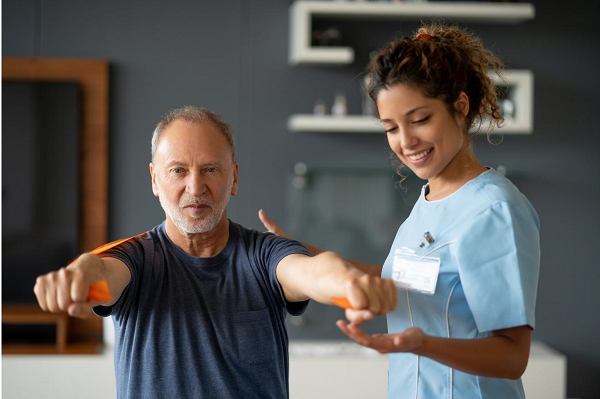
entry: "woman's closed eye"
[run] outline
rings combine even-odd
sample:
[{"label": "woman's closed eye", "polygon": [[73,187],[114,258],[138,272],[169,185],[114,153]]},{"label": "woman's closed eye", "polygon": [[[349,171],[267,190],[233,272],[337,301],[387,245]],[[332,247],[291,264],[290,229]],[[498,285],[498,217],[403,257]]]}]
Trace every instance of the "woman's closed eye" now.
[{"label": "woman's closed eye", "polygon": [[418,120],[411,122],[414,124],[418,124],[426,122],[428,119],[429,121],[430,116],[425,117]]}]

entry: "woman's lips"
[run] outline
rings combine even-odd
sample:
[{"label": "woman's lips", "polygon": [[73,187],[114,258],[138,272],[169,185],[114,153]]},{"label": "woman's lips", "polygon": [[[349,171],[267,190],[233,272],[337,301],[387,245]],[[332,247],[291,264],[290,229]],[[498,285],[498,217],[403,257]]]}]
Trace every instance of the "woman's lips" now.
[{"label": "woman's lips", "polygon": [[418,166],[424,164],[430,158],[434,148],[430,148],[423,151],[406,156],[408,158],[412,165]]}]

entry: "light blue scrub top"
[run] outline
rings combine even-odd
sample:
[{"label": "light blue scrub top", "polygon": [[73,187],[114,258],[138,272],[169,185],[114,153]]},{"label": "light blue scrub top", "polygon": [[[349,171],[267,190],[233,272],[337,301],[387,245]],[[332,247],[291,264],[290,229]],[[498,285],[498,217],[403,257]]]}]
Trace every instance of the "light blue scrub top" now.
[{"label": "light blue scrub top", "polygon": [[[422,328],[427,335],[455,338],[478,338],[490,336],[492,330],[535,324],[534,313],[540,261],[539,232],[539,219],[532,205],[511,182],[493,169],[489,169],[466,184],[453,194],[439,201],[429,201],[424,198],[429,186],[424,186],[420,197],[409,216],[399,229],[382,271],[382,277],[391,278],[396,248],[407,247],[418,255],[439,258],[441,263],[436,289],[434,295],[399,289],[398,308],[387,316],[389,333],[400,333],[412,325]],[[482,377],[458,371],[428,358],[408,353],[394,353],[389,356],[388,398],[400,399],[489,398],[497,399],[508,398],[525,398],[521,379],[515,380]],[[434,240],[430,245],[423,235],[428,232]]]}]

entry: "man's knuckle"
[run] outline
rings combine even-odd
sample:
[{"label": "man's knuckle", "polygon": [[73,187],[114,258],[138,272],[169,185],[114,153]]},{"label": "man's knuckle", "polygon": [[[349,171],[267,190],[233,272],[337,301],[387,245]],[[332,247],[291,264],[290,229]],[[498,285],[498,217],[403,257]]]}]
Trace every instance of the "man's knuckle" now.
[{"label": "man's knuckle", "polygon": [[59,310],[63,311],[67,309],[69,304],[63,299],[62,298],[58,298],[57,302],[58,308]]},{"label": "man's knuckle", "polygon": [[56,283],[58,280],[58,273],[54,271],[49,273],[48,272],[47,278],[50,283]]}]

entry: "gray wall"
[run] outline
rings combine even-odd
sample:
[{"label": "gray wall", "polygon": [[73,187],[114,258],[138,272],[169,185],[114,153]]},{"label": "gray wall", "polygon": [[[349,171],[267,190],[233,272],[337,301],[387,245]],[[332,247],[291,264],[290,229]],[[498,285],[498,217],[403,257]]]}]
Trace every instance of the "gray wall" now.
[{"label": "gray wall", "polygon": [[[236,131],[240,165],[240,193],[232,200],[228,216],[245,225],[263,230],[255,214],[261,206],[286,227],[286,188],[293,165],[301,160],[314,167],[386,167],[386,144],[384,135],[328,135],[289,133],[285,123],[289,114],[311,111],[315,98],[331,100],[336,89],[347,91],[351,113],[360,112],[357,78],[366,62],[368,52],[399,34],[410,34],[415,25],[404,23],[380,23],[338,24],[357,48],[357,63],[343,68],[291,67],[287,65],[288,11],[289,1],[271,0],[253,1],[148,1],[60,1],[4,0],[2,4],[2,48],[4,56],[36,56],[105,58],[111,62],[110,127],[110,239],[132,235],[160,223],[165,215],[152,195],[148,171],[150,134],[156,121],[166,110],[188,103],[212,108],[230,122]],[[525,176],[518,185],[537,209],[541,219],[542,259],[535,336],[568,355],[568,396],[590,399],[600,396],[600,294],[600,172],[598,113],[600,84],[598,44],[600,37],[596,18],[600,10],[597,1],[535,1],[537,19],[516,26],[476,24],[469,26],[513,68],[531,69],[535,74],[535,133],[531,136],[506,136],[503,145],[493,148],[478,139],[477,154],[486,165],[503,164]]]}]

